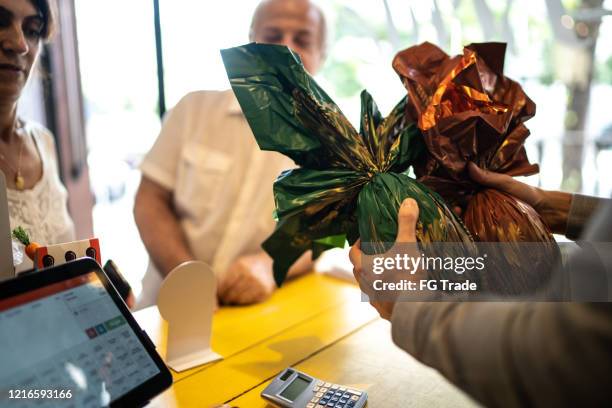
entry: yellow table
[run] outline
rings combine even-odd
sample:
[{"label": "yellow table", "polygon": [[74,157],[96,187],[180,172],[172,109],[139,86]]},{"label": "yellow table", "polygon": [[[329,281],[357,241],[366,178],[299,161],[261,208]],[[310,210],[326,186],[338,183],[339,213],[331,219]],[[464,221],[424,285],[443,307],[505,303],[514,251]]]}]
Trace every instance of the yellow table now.
[{"label": "yellow table", "polygon": [[[294,366],[299,370],[326,381],[368,391],[368,407],[471,407],[476,405],[472,400],[449,383],[436,371],[423,365],[394,345],[390,337],[390,323],[379,319]],[[230,405],[240,407],[272,407],[259,396],[270,381],[231,401]]]},{"label": "yellow table", "polygon": [[[370,394],[370,407],[400,406],[469,405],[469,400],[436,373],[420,364],[394,346],[391,341],[388,324],[379,319],[374,309],[360,301],[359,289],[351,284],[325,276],[311,274],[286,284],[265,303],[247,307],[221,308],[214,317],[211,347],[225,358],[221,361],[205,365],[180,373],[173,372],[174,382],[172,388],[153,401],[152,405],[162,407],[209,407],[224,403],[242,407],[267,406],[259,395],[267,383],[286,367],[294,366],[322,379],[366,389]],[[161,355],[165,355],[166,326],[155,307],[136,312],[135,317],[156,344]],[[398,396],[401,405],[392,404],[394,396]],[[419,402],[407,405],[406,400]]]}]

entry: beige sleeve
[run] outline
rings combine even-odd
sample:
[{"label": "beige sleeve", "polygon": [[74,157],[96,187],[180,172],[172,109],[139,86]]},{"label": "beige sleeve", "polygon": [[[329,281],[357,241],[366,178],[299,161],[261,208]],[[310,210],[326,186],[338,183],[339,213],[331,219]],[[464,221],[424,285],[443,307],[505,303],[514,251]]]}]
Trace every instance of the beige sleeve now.
[{"label": "beige sleeve", "polygon": [[167,189],[173,191],[175,186],[182,148],[187,138],[193,116],[194,109],[192,96],[189,94],[180,100],[174,108],[166,113],[160,133],[156,141],[151,149],[145,157],[140,165],[140,169],[143,175]]},{"label": "beige sleeve", "polygon": [[438,370],[450,381],[487,406],[576,406],[585,401],[603,401],[611,395],[608,384],[610,371],[609,364],[612,353],[608,346],[612,340],[612,304],[548,303],[431,302],[427,303],[397,303],[392,318],[392,335],[395,343],[423,363]]},{"label": "beige sleeve", "polygon": [[577,240],[581,235],[591,217],[596,213],[598,209],[603,207],[608,201],[608,204],[612,200],[595,197],[587,196],[579,194],[573,194],[570,209],[568,216],[566,228],[566,237],[573,240]]},{"label": "beige sleeve", "polygon": [[[610,380],[612,373],[612,302],[586,303],[474,302],[438,302],[453,299],[440,295],[428,302],[397,303],[392,314],[392,333],[394,342],[421,362],[438,370],[449,380],[486,406],[607,406],[612,399]],[[593,219],[592,227],[586,232],[586,238],[607,242],[611,241],[612,202]],[[584,278],[585,282],[575,281],[575,288],[588,288],[594,276],[592,251],[581,251],[572,256],[572,262],[583,266],[584,273],[577,275],[577,279]],[[599,259],[609,271],[612,266],[612,257]]]}]

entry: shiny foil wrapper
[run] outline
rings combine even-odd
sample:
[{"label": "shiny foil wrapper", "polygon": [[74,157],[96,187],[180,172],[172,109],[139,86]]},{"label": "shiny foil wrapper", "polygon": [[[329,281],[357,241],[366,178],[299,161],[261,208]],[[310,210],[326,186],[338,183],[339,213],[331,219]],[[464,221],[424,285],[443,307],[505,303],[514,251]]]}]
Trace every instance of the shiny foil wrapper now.
[{"label": "shiny foil wrapper", "polygon": [[427,42],[399,52],[394,59],[393,66],[408,91],[410,103],[406,114],[417,123],[423,134],[428,153],[415,167],[415,174],[451,202],[466,204],[464,199],[452,192],[459,187],[460,193],[468,196],[481,188],[470,180],[466,167],[469,161],[473,161],[482,168],[515,176],[526,176],[538,173],[538,165],[529,163],[523,144],[530,132],[523,123],[535,115],[535,105],[519,84],[503,75],[505,44],[501,43],[472,44],[466,47],[463,54],[452,58],[434,45]]},{"label": "shiny foil wrapper", "polygon": [[[415,123],[405,115],[409,98],[403,98],[386,118],[382,116],[372,98],[365,90],[361,95],[362,105],[360,131],[356,130],[333,101],[305,70],[298,56],[284,46],[257,44],[250,44],[221,51],[223,59],[235,95],[261,149],[277,151],[293,159],[300,167],[282,173],[273,187],[278,222],[274,232],[262,245],[274,261],[274,276],[278,285],[282,284],[289,268],[303,253],[311,249],[315,258],[326,249],[344,246],[347,239],[352,245],[360,236],[365,253],[386,252],[396,239],[398,209],[406,197],[414,198],[419,204],[420,212],[416,235],[420,242],[446,241],[464,243],[467,251],[473,248],[473,239],[460,221],[437,194],[404,173],[424,151],[422,136]],[[464,250],[447,256],[465,256]]]},{"label": "shiny foil wrapper", "polygon": [[[460,206],[464,211],[464,222],[478,242],[555,242],[551,232],[533,208],[515,197],[495,190],[486,189],[470,180],[466,165],[471,161],[484,169],[513,176],[526,176],[538,173],[538,166],[528,161],[524,145],[529,132],[524,122],[535,115],[535,104],[525,93],[519,84],[503,75],[504,60],[506,45],[502,43],[488,43],[472,44],[465,47],[462,55],[451,57],[434,45],[427,42],[399,52],[394,59],[393,66],[408,91],[409,103],[405,114],[422,130],[427,152],[415,165],[415,173],[419,180],[440,194],[451,206]],[[558,249],[557,245],[546,245],[550,249],[534,255],[533,262],[557,263]],[[507,254],[509,263],[516,254]]]}]

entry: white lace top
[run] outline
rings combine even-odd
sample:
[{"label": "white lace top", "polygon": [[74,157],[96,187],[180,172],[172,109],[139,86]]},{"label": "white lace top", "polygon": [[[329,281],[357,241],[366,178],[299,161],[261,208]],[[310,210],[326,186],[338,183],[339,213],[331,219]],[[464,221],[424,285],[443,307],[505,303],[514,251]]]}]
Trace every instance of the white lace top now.
[{"label": "white lace top", "polygon": [[[42,178],[32,189],[21,191],[8,189],[7,193],[9,214],[11,229],[21,226],[27,231],[32,241],[45,245],[69,242],[75,239],[74,225],[67,209],[67,191],[61,182],[59,176],[59,169],[53,136],[47,129],[39,125],[31,123],[26,123],[25,128],[32,136],[42,160],[43,171]],[[17,272],[32,268],[32,262],[25,256],[22,264],[16,267]]]}]

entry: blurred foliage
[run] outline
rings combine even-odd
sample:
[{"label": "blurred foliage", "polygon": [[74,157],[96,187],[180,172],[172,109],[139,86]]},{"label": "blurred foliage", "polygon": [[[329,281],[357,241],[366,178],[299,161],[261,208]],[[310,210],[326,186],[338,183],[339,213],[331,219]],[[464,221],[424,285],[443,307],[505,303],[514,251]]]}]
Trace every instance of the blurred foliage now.
[{"label": "blurred foliage", "polygon": [[551,45],[543,47],[542,52],[542,60],[543,68],[538,78],[541,83],[547,86],[549,86],[553,84],[555,80],[554,54],[553,41],[547,41]]},{"label": "blurred foliage", "polygon": [[[360,43],[345,40],[373,40],[390,65],[393,56],[391,43],[387,22],[356,11],[358,7],[352,7],[351,3],[344,0],[332,0],[330,6],[337,18],[331,20],[333,36],[330,40],[331,47],[327,61],[323,69],[322,74],[334,89],[337,96],[344,98],[356,97],[361,90],[367,87],[362,72],[363,65],[368,63],[368,59],[363,50],[346,50],[346,44]],[[538,55],[535,69],[525,71],[526,76],[520,79],[534,79],[548,87],[558,80],[555,70],[555,38],[547,14],[535,16],[528,12],[526,24],[528,28],[529,49],[509,49],[509,53],[517,53],[512,57],[522,60]],[[443,7],[441,12],[448,35],[451,33],[453,24],[460,23],[461,43],[466,44],[473,42],[503,40],[501,30],[503,19],[506,12],[506,2],[486,1],[499,29],[494,39],[484,37],[474,2],[465,0],[453,3],[459,6],[453,9]],[[393,16],[402,48],[413,45],[417,34],[422,38],[425,31],[431,35],[433,22],[420,19],[415,31],[408,22],[412,16],[395,13]],[[595,72],[595,82],[612,84],[612,54],[606,61],[596,61]],[[571,13],[581,6],[581,0],[563,0],[563,6]],[[510,20],[521,12],[519,3],[515,1],[509,13]],[[449,50],[450,44],[439,44],[438,38],[431,40],[448,52],[459,52],[455,49]],[[372,2],[379,4],[371,7],[384,7],[382,1]]]},{"label": "blurred foliage", "polygon": [[606,61],[602,62],[598,62],[595,67],[595,78],[594,78],[596,82],[608,84],[612,85],[612,55]]},{"label": "blurred foliage", "polygon": [[375,42],[388,41],[388,31],[386,25],[376,23],[359,14],[349,6],[341,4],[336,1],[332,6],[337,17],[333,23],[332,31],[334,38],[330,41],[331,47],[325,64],[321,73],[329,82],[335,90],[334,94],[342,98],[349,98],[357,96],[366,86],[361,81],[359,77],[359,66],[363,61],[353,55],[348,58],[346,52],[337,52],[342,40],[350,37],[374,40]]},{"label": "blurred foliage", "polygon": [[330,55],[322,73],[334,87],[338,96],[346,98],[353,97],[361,91],[363,87],[358,78],[357,62],[339,60]]}]

